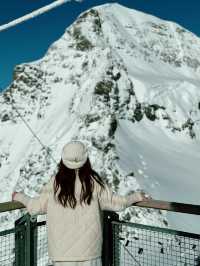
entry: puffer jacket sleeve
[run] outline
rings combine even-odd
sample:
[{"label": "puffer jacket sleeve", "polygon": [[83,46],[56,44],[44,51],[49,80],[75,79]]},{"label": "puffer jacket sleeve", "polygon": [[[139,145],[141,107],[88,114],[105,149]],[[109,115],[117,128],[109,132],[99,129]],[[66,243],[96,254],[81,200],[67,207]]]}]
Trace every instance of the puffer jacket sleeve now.
[{"label": "puffer jacket sleeve", "polygon": [[113,193],[112,188],[106,184],[105,185],[105,189],[101,189],[99,184],[98,189],[98,196],[100,207],[103,210],[117,211],[121,211],[130,206],[134,203],[138,202],[140,200],[137,193],[133,193],[130,195],[124,196],[118,195]]},{"label": "puffer jacket sleeve", "polygon": [[49,197],[50,192],[51,193],[53,186],[53,179],[51,178],[49,182],[45,185],[43,187],[39,196],[34,198],[32,198],[23,193],[16,193],[14,200],[17,201],[21,202],[27,209],[27,210],[30,214],[31,215],[42,214],[46,214],[47,210],[47,206]]}]

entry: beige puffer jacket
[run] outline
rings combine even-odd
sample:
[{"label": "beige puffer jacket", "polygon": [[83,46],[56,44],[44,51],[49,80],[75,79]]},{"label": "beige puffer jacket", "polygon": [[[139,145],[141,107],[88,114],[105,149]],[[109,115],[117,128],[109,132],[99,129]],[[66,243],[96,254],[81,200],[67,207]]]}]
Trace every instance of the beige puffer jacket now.
[{"label": "beige puffer jacket", "polygon": [[[120,211],[140,200],[137,192],[127,196],[122,196],[113,194],[112,190],[107,184],[105,190],[101,190],[100,186],[95,180],[95,185],[93,195],[93,199],[90,205],[81,206],[78,201],[75,209],[65,208],[60,204],[54,200],[53,191],[53,186],[54,178],[51,178],[49,182],[44,186],[39,197],[33,198],[27,196],[23,193],[17,193],[14,198],[14,200],[18,201],[25,205],[28,211],[31,215],[38,214],[47,214],[48,249],[49,257],[54,261],[80,261],[93,259],[101,256],[103,239],[102,238],[102,221],[101,210],[107,210]],[[77,200],[79,199],[81,190],[81,184],[77,173],[75,187],[75,192]]]}]

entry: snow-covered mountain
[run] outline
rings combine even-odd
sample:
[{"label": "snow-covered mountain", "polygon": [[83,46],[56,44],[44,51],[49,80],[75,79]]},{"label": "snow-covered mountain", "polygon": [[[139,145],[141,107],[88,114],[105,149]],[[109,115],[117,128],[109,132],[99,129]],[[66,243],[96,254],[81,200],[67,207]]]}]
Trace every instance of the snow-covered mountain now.
[{"label": "snow-covered mountain", "polygon": [[[126,8],[118,4],[108,4],[95,7],[80,15],[76,21],[68,28],[60,39],[51,45],[43,59],[15,66],[12,84],[4,91],[0,97],[0,202],[11,201],[11,194],[14,189],[22,190],[30,196],[36,196],[44,183],[55,173],[63,145],[71,139],[82,139],[88,146],[92,165],[107,182],[111,184],[115,192],[124,195],[138,189],[143,189],[156,199],[171,201],[200,204],[199,190],[200,180],[199,170],[200,150],[200,61],[200,39],[192,33],[175,23],[162,20],[144,13]],[[168,222],[174,226],[189,231],[200,232],[197,217],[189,218],[185,215],[169,214],[166,220],[165,212],[131,207],[119,214],[122,219],[167,227]],[[1,215],[1,225],[6,226],[13,217],[11,213]]]}]

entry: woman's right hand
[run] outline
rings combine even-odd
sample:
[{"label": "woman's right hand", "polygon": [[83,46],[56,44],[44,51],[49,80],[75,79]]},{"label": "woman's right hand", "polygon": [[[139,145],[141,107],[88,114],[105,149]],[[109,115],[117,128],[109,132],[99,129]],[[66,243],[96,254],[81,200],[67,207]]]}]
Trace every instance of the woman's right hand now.
[{"label": "woman's right hand", "polygon": [[12,194],[12,201],[14,201],[14,199],[15,195],[19,192],[14,191]]}]

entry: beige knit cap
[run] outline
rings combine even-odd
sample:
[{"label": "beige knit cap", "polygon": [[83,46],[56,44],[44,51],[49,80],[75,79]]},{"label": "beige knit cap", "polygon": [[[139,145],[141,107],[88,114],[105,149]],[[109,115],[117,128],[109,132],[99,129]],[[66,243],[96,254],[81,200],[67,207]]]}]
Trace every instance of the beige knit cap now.
[{"label": "beige knit cap", "polygon": [[76,169],[82,167],[85,163],[88,157],[87,150],[86,146],[80,141],[72,141],[68,143],[63,147],[61,158],[62,156],[62,160],[65,166],[71,169]]}]

